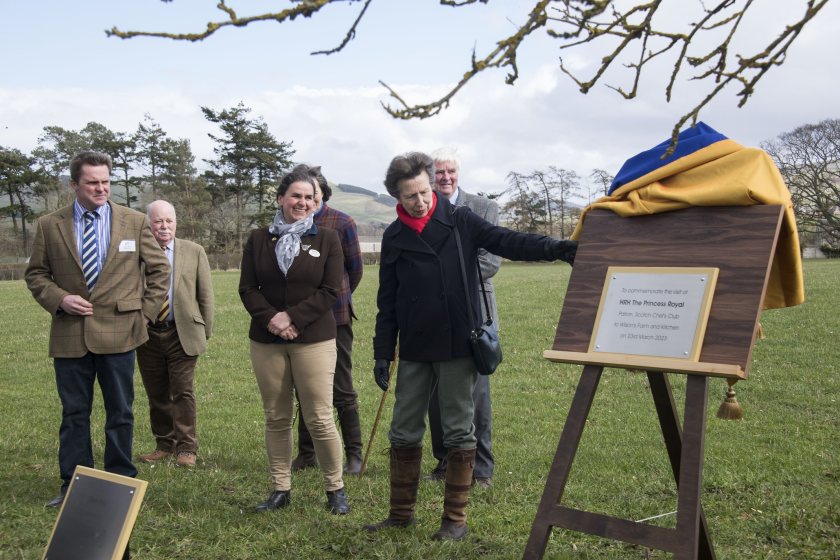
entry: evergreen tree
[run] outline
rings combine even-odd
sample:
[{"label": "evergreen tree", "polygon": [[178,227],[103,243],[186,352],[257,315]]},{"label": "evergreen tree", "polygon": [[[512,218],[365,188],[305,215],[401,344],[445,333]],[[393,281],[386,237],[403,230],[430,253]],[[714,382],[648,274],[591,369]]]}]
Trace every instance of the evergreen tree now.
[{"label": "evergreen tree", "polygon": [[30,202],[35,195],[35,187],[45,176],[38,167],[35,158],[24,153],[17,149],[8,149],[0,146],[0,189],[8,198],[9,204],[0,210],[0,216],[11,218],[13,235],[19,240],[22,256],[29,253],[27,224],[34,220],[35,214]]},{"label": "evergreen tree", "polygon": [[178,219],[178,235],[209,247],[211,236],[209,217],[212,213],[211,196],[207,189],[205,180],[197,175],[194,156],[188,139],[165,139],[162,144],[162,159],[160,164],[159,185],[159,195],[169,201],[176,207]]},{"label": "evergreen tree", "polygon": [[[206,107],[201,107],[206,119],[219,127],[221,135],[208,134],[215,143],[214,152],[216,158],[205,161],[212,167],[205,175],[214,203],[213,207],[217,215],[217,226],[224,228],[233,227],[232,232],[217,231],[218,241],[228,245],[232,242],[237,250],[241,249],[246,228],[266,221],[265,208],[271,197],[269,186],[279,173],[290,165],[289,158],[293,153],[290,143],[278,142],[261,119],[253,119],[249,117],[250,110],[241,101],[237,106],[219,111]],[[250,203],[256,206],[256,214],[248,212]]]},{"label": "evergreen tree", "polygon": [[269,132],[266,123],[260,119],[254,125],[254,130],[250,138],[252,149],[253,172],[255,177],[254,186],[254,194],[257,204],[257,212],[252,216],[251,224],[260,227],[267,225],[272,220],[274,203],[276,196],[276,187],[282,174],[291,167],[290,159],[294,152],[290,142],[280,142]]},{"label": "evergreen tree", "polygon": [[160,180],[161,169],[165,164],[168,137],[157,122],[147,112],[144,116],[144,121],[139,124],[134,136],[134,140],[136,144],[136,156],[138,165],[142,166],[147,173],[143,178],[152,191],[152,199],[157,199]]}]

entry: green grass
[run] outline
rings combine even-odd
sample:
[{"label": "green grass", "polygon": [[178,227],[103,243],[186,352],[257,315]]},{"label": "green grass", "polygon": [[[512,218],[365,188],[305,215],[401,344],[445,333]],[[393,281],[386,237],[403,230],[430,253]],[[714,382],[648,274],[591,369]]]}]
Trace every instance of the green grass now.
[{"label": "green grass", "polygon": [[[493,488],[474,492],[469,509],[471,535],[461,543],[435,543],[428,538],[438,525],[442,503],[442,484],[421,482],[417,528],[370,536],[360,531],[360,525],[384,518],[388,506],[387,431],[392,399],[385,408],[365,478],[346,480],[353,512],[341,518],[328,515],[319,472],[294,475],[292,507],[260,516],[250,511],[269,492],[260,403],[247,352],[247,317],[236,293],[238,273],[215,273],[218,325],[207,353],[198,361],[197,380],[200,449],[198,468],[189,472],[168,464],[138,467],[149,486],[130,545],[137,559],[340,558],[519,558],[522,554],[581,368],[547,362],[540,356],[552,343],[568,276],[568,266],[505,264],[496,279],[506,360],[493,377],[494,439],[497,467]],[[840,262],[807,261],[805,305],[765,313],[762,321],[767,338],[757,344],[749,380],[736,386],[747,417],[739,423],[713,418],[726,386],[722,380],[711,381],[702,502],[719,559],[837,558],[840,551],[840,423],[837,400],[840,393],[840,328],[836,292]],[[48,315],[35,304],[22,282],[0,282],[0,321],[4,326],[0,349],[0,559],[41,558],[57,514],[43,506],[58,490],[57,437],[60,413],[51,360],[47,357]],[[615,370],[605,371],[564,496],[564,504],[635,520],[675,510],[676,493],[644,374]],[[355,299],[359,313],[354,358],[366,442],[381,394],[370,374],[377,268],[368,267]],[[668,558],[668,554],[555,529],[545,558]],[[145,395],[137,379],[135,454],[152,449]],[[95,454],[101,462],[103,413],[98,395],[93,420]],[[685,379],[671,376],[680,402]],[[430,470],[434,463],[428,453],[422,469]],[[656,522],[673,527],[672,515]]]}]

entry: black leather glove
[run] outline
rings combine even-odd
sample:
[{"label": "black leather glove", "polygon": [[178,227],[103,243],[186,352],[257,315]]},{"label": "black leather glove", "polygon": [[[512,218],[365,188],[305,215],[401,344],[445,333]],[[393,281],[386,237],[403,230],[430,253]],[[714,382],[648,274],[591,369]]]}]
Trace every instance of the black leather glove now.
[{"label": "black leather glove", "polygon": [[552,252],[555,259],[561,260],[573,266],[578,244],[576,241],[568,240],[558,240],[553,243]]},{"label": "black leather glove", "polygon": [[388,391],[390,374],[389,372],[390,366],[390,361],[382,359],[377,359],[375,362],[373,372],[375,381],[381,390]]}]

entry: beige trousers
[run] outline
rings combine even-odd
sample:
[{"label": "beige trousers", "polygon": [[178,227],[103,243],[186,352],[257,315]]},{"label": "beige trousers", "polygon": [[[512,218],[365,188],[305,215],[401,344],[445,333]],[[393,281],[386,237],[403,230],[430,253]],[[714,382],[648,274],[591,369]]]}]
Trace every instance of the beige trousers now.
[{"label": "beige trousers", "polygon": [[271,478],[275,490],[285,491],[291,489],[291,465],[293,449],[293,439],[292,432],[294,401],[293,389],[297,392],[303,417],[312,437],[315,451],[324,479],[326,491],[332,491],[343,488],[342,467],[342,447],[332,414],[333,382],[336,359],[336,347],[335,338],[327,341],[312,343],[269,344],[250,341],[250,354],[253,368],[262,399],[265,416],[265,438]]}]

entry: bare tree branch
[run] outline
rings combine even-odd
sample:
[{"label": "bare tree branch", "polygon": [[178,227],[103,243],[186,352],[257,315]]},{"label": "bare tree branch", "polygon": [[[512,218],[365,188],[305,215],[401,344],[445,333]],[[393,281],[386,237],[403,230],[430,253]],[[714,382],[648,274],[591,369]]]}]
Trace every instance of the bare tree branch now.
[{"label": "bare tree branch", "polygon": [[220,0],[216,7],[227,14],[230,19],[217,22],[208,22],[206,31],[195,33],[179,33],[132,31],[122,31],[115,27],[105,31],[106,35],[126,39],[137,37],[152,37],[186,41],[201,41],[207,38],[223,27],[231,26],[244,27],[254,22],[267,21],[274,21],[278,23],[282,23],[288,20],[293,20],[299,16],[310,17],[326,5],[341,0],[306,0],[291,8],[274,13],[268,13],[242,18],[238,17],[234,11],[225,4],[225,0]]},{"label": "bare tree branch", "polygon": [[498,42],[496,48],[483,59],[477,61],[475,51],[472,52],[471,67],[451,90],[439,99],[427,104],[409,105],[388,85],[380,81],[389,91],[391,95],[402,105],[403,109],[396,109],[386,103],[382,104],[386,111],[394,117],[402,119],[427,118],[435,115],[448,106],[450,101],[460,89],[464,86],[474,77],[489,68],[500,68],[506,66],[510,67],[510,71],[504,81],[511,86],[518,77],[518,68],[516,62],[517,50],[525,38],[537,29],[544,27],[547,21],[546,11],[547,7],[553,0],[540,0],[534,6],[526,23],[518,29],[516,33],[505,39]]},{"label": "bare tree branch", "polygon": [[329,55],[340,51],[355,37],[356,29],[359,23],[364,16],[368,7],[372,0],[364,0],[364,4],[358,16],[346,34],[342,42],[336,47],[329,50],[319,51],[315,51],[309,54],[316,55],[320,54]]},{"label": "bare tree branch", "polygon": [[[439,98],[427,103],[411,104],[381,79],[394,104],[381,103],[388,113],[399,119],[426,118],[439,114],[463,87],[481,73],[491,69],[508,68],[505,83],[513,85],[519,76],[517,61],[518,49],[536,31],[544,29],[548,36],[559,41],[558,49],[574,49],[586,44],[603,45],[608,49],[589,78],[580,77],[560,59],[559,69],[576,83],[582,93],[588,93],[617,64],[631,70],[631,78],[625,86],[604,84],[628,100],[638,95],[642,75],[653,61],[672,55],[673,69],[664,87],[665,100],[671,102],[679,76],[690,67],[695,73],[685,78],[690,82],[707,84],[706,96],[678,120],[673,131],[673,139],[687,122],[696,122],[702,109],[724,89],[734,83],[740,84],[738,107],[743,106],[754,93],[758,83],[769,70],[784,63],[788,49],[804,28],[826,4],[829,0],[805,0],[805,14],[791,22],[763,50],[751,55],[732,53],[732,44],[742,31],[741,25],[748,12],[755,7],[754,0],[719,0],[710,8],[703,6],[700,18],[678,30],[672,22],[668,28],[661,28],[657,18],[665,0],[652,0],[618,8],[616,0],[534,0],[525,21],[513,35],[498,41],[490,52],[483,57],[473,49],[468,68],[454,86]],[[226,15],[226,20],[208,23],[206,31],[195,33],[178,33],[108,30],[107,35],[125,38],[143,36],[200,42],[225,26],[243,27],[258,21],[288,22],[300,16],[310,17],[329,4],[340,2],[363,2],[362,9],[339,45],[332,49],[311,53],[329,55],[340,51],[355,37],[356,31],[372,0],[298,0],[293,7],[279,12],[240,17],[222,0],[216,7]],[[441,5],[457,8],[472,4],[487,4],[489,0],[439,0]],[[700,37],[725,35],[709,49],[704,51]]]},{"label": "bare tree branch", "polygon": [[488,0],[442,0],[439,2],[443,5],[457,7],[470,4],[478,2],[487,4]]},{"label": "bare tree branch", "polygon": [[[679,131],[687,122],[696,123],[702,109],[727,86],[734,82],[741,83],[739,107],[744,105],[755,90],[756,85],[771,67],[782,64],[788,48],[804,27],[819,11],[828,0],[807,0],[805,15],[789,26],[762,51],[752,56],[735,55],[734,63],[730,56],[730,46],[746,13],[753,5],[753,0],[721,0],[714,8],[706,9],[703,17],[690,25],[687,34],[659,30],[653,27],[653,16],[662,3],[655,0],[648,3],[635,6],[622,13],[613,12],[608,21],[601,23],[594,21],[593,17],[602,15],[606,9],[603,2],[586,11],[570,2],[557,9],[559,16],[551,19],[571,28],[563,33],[548,29],[549,35],[562,39],[577,39],[559,47],[565,49],[595,41],[605,36],[620,37],[621,43],[601,59],[601,63],[589,80],[582,80],[572,73],[561,61],[560,68],[586,93],[601,79],[610,67],[637,40],[640,48],[637,62],[625,65],[633,70],[632,88],[627,91],[620,87],[607,85],[628,99],[636,95],[640,76],[645,65],[679,45],[671,75],[665,89],[666,101],[671,101],[675,84],[685,62],[701,71],[688,79],[692,81],[712,80],[713,85],[705,97],[677,121],[672,132],[672,144],[665,155],[672,153]],[[708,52],[693,56],[688,53],[698,35],[723,28],[728,30],[727,36]],[[646,51],[650,40],[665,41],[665,45],[657,51]],[[641,22],[637,24],[632,23],[633,17],[643,15]]]}]

